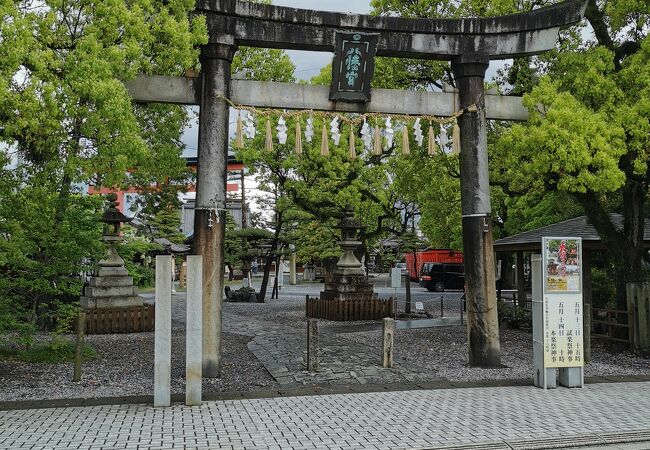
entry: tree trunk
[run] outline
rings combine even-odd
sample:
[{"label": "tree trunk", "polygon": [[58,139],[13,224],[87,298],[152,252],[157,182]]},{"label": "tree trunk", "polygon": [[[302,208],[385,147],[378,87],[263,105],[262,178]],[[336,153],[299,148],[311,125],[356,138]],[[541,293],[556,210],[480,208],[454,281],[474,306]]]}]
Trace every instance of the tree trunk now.
[{"label": "tree trunk", "polygon": [[261,287],[257,297],[258,299],[258,303],[264,303],[266,291],[268,284],[269,275],[271,266],[272,258],[271,254],[266,257],[266,261],[264,267],[264,272]]},{"label": "tree trunk", "polygon": [[644,251],[644,221],[643,210],[646,189],[641,182],[628,178],[622,190],[623,204],[623,230],[618,230],[607,212],[594,193],[573,194],[582,206],[589,221],[597,231],[602,243],[608,251],[608,255],[614,266],[614,273],[616,292],[616,309],[627,310],[626,289],[626,282],[641,282],[642,274],[641,270]]}]

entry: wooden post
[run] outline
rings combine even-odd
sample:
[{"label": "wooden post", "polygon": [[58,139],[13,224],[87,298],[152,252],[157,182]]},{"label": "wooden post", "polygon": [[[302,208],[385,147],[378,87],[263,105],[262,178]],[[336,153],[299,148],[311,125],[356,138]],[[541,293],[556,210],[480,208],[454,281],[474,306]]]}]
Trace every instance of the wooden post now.
[{"label": "wooden post", "polygon": [[82,372],[82,368],[83,350],[85,338],[86,328],[86,311],[81,311],[78,316],[77,329],[77,334],[75,354],[74,370],[73,381],[77,382],[81,381]]},{"label": "wooden post", "polygon": [[296,285],[297,283],[297,267],[296,269],[297,256],[295,252],[290,253],[290,267],[289,284],[292,285]]},{"label": "wooden post", "polygon": [[318,319],[309,319],[307,326],[307,368],[309,372],[316,372],[319,368],[319,357],[318,353],[319,349],[318,323]]},{"label": "wooden post", "polygon": [[202,256],[187,256],[187,288],[186,311],[186,405],[191,406],[201,405],[202,397],[202,306]]},{"label": "wooden post", "polygon": [[463,114],[458,118],[461,134],[460,166],[461,172],[461,201],[465,263],[465,270],[469,344],[469,362],[471,366],[488,367],[499,367],[501,363],[496,295],[496,286],[491,214],[487,145],[487,127],[485,111],[484,82],[485,72],[489,65],[489,56],[473,53],[466,53],[455,58],[452,62],[452,68],[459,91],[459,101]]},{"label": "wooden post", "polygon": [[628,324],[630,325],[630,347],[636,351],[645,352],[650,351],[650,283],[629,283],[626,285],[627,297]]},{"label": "wooden post", "polygon": [[583,247],[582,254],[582,268],[583,276],[582,280],[583,286],[583,336],[584,358],[584,363],[589,363],[591,360],[591,349],[592,307],[592,286],[591,265],[590,250]]},{"label": "wooden post", "polygon": [[518,306],[521,308],[526,308],[527,304],[527,296],[525,287],[524,272],[525,260],[523,251],[516,251],[516,269],[517,291],[517,298],[518,300],[517,305],[512,306]]},{"label": "wooden post", "polygon": [[224,245],[226,214],[226,197],[229,118],[229,106],[225,98],[230,95],[231,63],[236,50],[235,45],[215,44],[202,46],[201,57],[201,81],[202,85],[199,124],[199,135],[197,185],[194,230],[194,254],[203,256],[203,314],[202,346],[203,350],[203,377],[216,378],[220,376],[221,349],[221,325],[224,279]]},{"label": "wooden post", "polygon": [[171,294],[172,282],[170,269],[172,257],[167,255],[156,256],[155,303],[154,366],[154,407],[170,406],[171,402]]},{"label": "wooden post", "polygon": [[405,290],[406,294],[405,303],[405,313],[407,314],[411,314],[412,310],[411,292],[410,285],[410,276],[409,272],[407,272],[405,278]]},{"label": "wooden post", "polygon": [[382,367],[387,368],[392,368],[393,364],[393,347],[394,341],[395,323],[394,319],[390,318],[383,318],[382,334],[383,338],[382,343]]}]

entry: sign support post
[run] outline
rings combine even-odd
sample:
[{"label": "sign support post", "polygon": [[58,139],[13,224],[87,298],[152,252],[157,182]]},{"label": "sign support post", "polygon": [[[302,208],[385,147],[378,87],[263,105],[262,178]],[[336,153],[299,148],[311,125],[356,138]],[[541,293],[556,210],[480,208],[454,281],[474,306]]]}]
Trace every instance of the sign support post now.
[{"label": "sign support post", "polygon": [[582,244],[580,238],[568,237],[543,237],[542,242],[542,255],[533,255],[532,261],[533,277],[533,337],[534,341],[535,385],[539,387],[555,387],[555,368],[560,369],[559,383],[567,387],[582,387],[584,383],[584,373],[583,369],[584,359],[582,293]]}]

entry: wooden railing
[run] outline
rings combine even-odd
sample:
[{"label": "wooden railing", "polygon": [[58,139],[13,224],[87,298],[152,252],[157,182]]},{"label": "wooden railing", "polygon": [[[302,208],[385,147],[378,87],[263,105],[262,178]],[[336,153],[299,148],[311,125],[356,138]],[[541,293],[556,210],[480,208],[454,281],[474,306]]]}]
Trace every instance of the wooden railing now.
[{"label": "wooden railing", "polygon": [[145,305],[140,307],[118,308],[94,309],[86,311],[86,334],[135,333],[153,331],[155,324],[155,309],[154,305]]},{"label": "wooden railing", "polygon": [[629,345],[633,331],[632,323],[634,322],[630,319],[631,313],[627,311],[609,308],[592,308],[592,338],[596,338],[612,342],[621,342]]},{"label": "wooden railing", "polygon": [[373,299],[355,299],[347,300],[329,299],[311,298],[306,295],[306,314],[307,318],[319,318],[337,321],[374,320],[378,320],[388,317],[393,317],[394,313],[393,305],[395,301],[391,298],[387,299],[371,298]]}]

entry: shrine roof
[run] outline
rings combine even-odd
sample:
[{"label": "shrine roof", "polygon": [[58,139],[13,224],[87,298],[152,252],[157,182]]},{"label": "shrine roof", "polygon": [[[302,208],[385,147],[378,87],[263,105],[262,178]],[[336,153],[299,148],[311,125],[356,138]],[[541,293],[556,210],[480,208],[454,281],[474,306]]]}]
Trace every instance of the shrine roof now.
[{"label": "shrine roof", "polygon": [[[576,237],[582,238],[584,248],[604,249],[601,239],[593,225],[589,223],[586,216],[577,217],[539,228],[503,238],[495,241],[493,245],[495,251],[541,251],[541,241],[542,237]],[[616,227],[619,231],[623,229],[623,215],[612,212],[609,216]],[[650,247],[650,220],[645,219],[644,242],[647,247]]]}]

